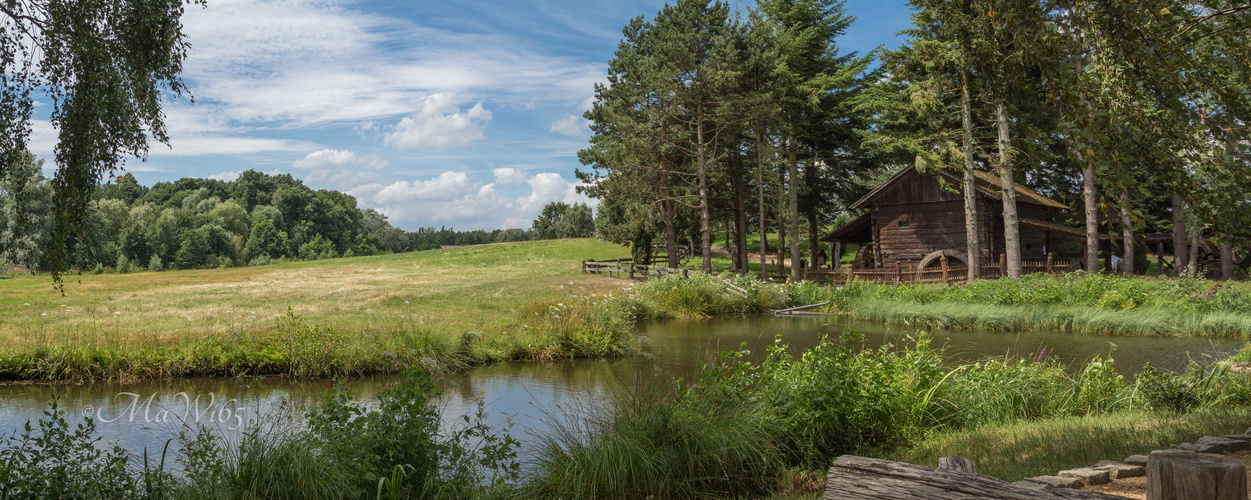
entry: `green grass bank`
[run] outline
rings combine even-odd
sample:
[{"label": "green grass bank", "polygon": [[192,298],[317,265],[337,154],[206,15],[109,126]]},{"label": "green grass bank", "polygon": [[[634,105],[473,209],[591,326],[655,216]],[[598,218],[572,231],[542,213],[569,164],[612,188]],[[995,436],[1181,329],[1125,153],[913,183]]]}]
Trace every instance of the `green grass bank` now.
[{"label": "green grass bank", "polygon": [[1057,276],[1034,274],[1015,280],[985,280],[967,284],[916,284],[888,285],[864,282],[854,282],[830,292],[831,311],[866,320],[947,329],[972,329],[992,331],[1050,330],[1112,335],[1165,336],[1197,336],[1251,338],[1251,284],[1243,282],[1218,282],[1209,280],[1130,277],[1073,273]]}]

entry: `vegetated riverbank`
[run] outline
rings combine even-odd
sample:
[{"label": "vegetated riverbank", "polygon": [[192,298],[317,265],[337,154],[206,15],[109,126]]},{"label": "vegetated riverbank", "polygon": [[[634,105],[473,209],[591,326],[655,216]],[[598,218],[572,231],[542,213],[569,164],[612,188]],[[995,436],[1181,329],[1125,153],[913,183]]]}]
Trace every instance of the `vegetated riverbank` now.
[{"label": "vegetated riverbank", "polygon": [[1150,278],[1072,273],[1058,276],[1038,274],[1027,275],[1018,280],[985,280],[967,284],[918,284],[888,285],[856,281],[831,292],[832,310],[861,319],[934,328],[999,331],[1052,330],[1114,335],[1162,336],[1197,336],[1251,338],[1251,284],[1240,282],[1220,282],[1197,279]]},{"label": "vegetated riverbank", "polygon": [[1207,433],[1241,430],[1251,419],[1251,378],[1219,366],[1195,366],[1180,376],[1149,370],[1132,381],[1116,373],[1114,360],[1095,359],[1072,370],[1050,360],[1000,358],[949,366],[923,333],[901,348],[863,349],[854,330],[836,340],[826,339],[796,358],[779,344],[762,363],[746,363],[743,352],[726,352],[715,365],[684,383],[630,386],[597,413],[550,415],[553,431],[534,455],[518,464],[516,441],[484,424],[481,413],[450,425],[440,425],[437,394],[424,371],[409,371],[369,409],[342,392],[330,393],[306,413],[278,411],[248,425],[240,439],[226,439],[218,427],[184,427],[176,453],[103,448],[91,424],[76,432],[59,412],[0,444],[0,488],[16,496],[48,490],[49,484],[71,497],[184,498],[606,498],[734,498],[795,497],[820,491],[822,472],[835,455],[850,453],[929,463],[949,453],[974,458],[984,472],[1007,480],[1140,452]]}]

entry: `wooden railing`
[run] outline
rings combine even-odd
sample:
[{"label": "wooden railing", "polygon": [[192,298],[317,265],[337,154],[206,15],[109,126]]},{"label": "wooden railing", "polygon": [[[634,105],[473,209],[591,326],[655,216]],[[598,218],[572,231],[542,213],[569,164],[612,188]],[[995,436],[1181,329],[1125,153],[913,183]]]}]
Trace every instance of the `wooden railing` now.
[{"label": "wooden railing", "polygon": [[636,264],[629,258],[609,260],[602,261],[586,260],[581,262],[582,273],[599,274],[608,274],[609,276],[634,278],[639,277],[662,277],[676,274],[685,277],[689,276],[687,270],[654,265]]},{"label": "wooden railing", "polygon": [[[853,277],[860,280],[890,283],[947,282],[968,281],[968,266],[948,266],[945,257],[940,260],[940,267],[917,270],[901,264],[890,268],[876,269],[852,269],[848,267],[835,270],[809,270],[806,274],[807,280],[830,283],[848,283]],[[1074,268],[1074,264],[1069,262],[1057,262],[1049,255],[1047,261],[1028,261],[1022,263],[1022,274],[1046,273],[1050,274],[1066,272]],[[980,279],[997,279],[1007,275],[1006,258],[1001,254],[998,263],[980,265]]]}]

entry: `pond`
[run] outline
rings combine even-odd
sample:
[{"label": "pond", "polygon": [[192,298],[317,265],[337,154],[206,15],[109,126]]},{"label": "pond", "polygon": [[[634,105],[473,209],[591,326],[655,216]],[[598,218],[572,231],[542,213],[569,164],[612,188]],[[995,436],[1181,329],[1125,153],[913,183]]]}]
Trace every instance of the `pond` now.
[{"label": "pond", "polygon": [[[692,321],[651,322],[638,327],[642,356],[610,360],[572,360],[549,363],[499,363],[439,377],[437,384],[443,389],[445,426],[485,404],[488,423],[499,430],[511,424],[510,435],[522,442],[522,455],[536,444],[551,422],[564,415],[581,416],[602,408],[614,392],[636,386],[641,378],[691,376],[720,351],[744,348],[752,352],[746,359],[759,362],[777,337],[795,354],[816,344],[822,335],[839,335],[848,327],[839,320],[813,316],[777,317],[770,316]],[[87,415],[94,417],[103,438],[136,453],[159,453],[167,440],[176,437],[182,422],[197,422],[236,436],[240,423],[290,408],[300,409],[318,402],[321,394],[332,389],[332,381],[303,381],[280,377],[250,377],[242,378],[199,378],[135,384],[46,385],[34,384],[0,386],[0,429],[8,434],[41,417],[54,393],[72,423]],[[1016,332],[931,331],[934,347],[943,346],[952,363],[1005,355],[1035,358],[1042,352],[1071,366],[1095,356],[1113,357],[1120,374],[1135,374],[1147,361],[1167,370],[1181,371],[1192,360],[1206,363],[1230,355],[1246,344],[1246,340],[1185,337],[1170,338],[1116,337],[1056,332]],[[866,347],[906,343],[915,332],[909,328],[863,323],[855,326],[865,337]],[[385,375],[352,380],[345,384],[359,400],[368,403],[393,379]]]}]

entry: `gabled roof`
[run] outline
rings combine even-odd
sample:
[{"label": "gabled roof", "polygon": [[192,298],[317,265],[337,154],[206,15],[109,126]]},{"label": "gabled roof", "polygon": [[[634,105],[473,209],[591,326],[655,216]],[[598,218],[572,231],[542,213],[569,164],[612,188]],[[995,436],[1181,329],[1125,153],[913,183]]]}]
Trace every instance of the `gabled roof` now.
[{"label": "gabled roof", "polygon": [[[848,208],[855,209],[866,208],[872,200],[878,196],[881,192],[894,185],[910,175],[923,175],[913,166],[909,166],[898,173],[854,203]],[[975,189],[981,194],[996,200],[1000,200],[1002,192],[1002,183],[1000,178],[990,173],[975,170]],[[1018,202],[1029,203],[1055,208],[1064,209],[1070,208],[1059,202],[1042,195],[1033,190],[1014,182]],[[963,179],[950,172],[940,170],[937,174],[957,185],[963,185]]]},{"label": "gabled roof", "polygon": [[831,242],[840,241],[846,243],[859,243],[872,241],[871,224],[871,219],[870,215],[867,211],[866,213],[852,220],[835,230],[820,239],[820,241]]}]

